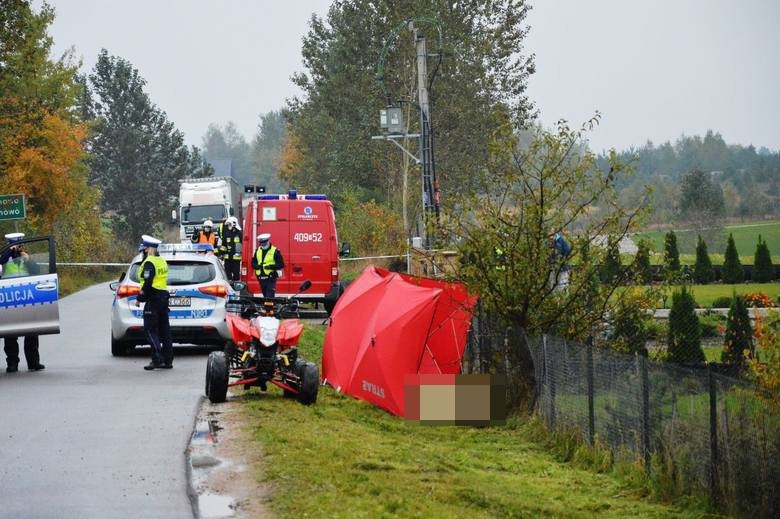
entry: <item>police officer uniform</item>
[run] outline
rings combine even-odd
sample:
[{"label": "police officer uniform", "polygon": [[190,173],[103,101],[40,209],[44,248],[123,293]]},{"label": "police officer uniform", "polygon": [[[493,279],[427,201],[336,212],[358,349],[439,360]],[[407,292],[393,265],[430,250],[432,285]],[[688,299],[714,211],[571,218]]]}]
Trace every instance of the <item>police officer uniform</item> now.
[{"label": "police officer uniform", "polygon": [[159,368],[169,369],[173,367],[173,350],[170,330],[167,283],[168,266],[166,261],[155,253],[161,241],[145,234],[142,238],[145,256],[138,270],[141,284],[141,291],[138,296],[136,305],[141,302],[145,303],[143,314],[144,328],[151,346],[151,363],[144,367],[145,371]]},{"label": "police officer uniform", "polygon": [[240,266],[242,250],[242,235],[241,230],[235,217],[230,217],[222,227],[221,245],[219,250],[224,262],[224,266],[227,274],[230,281],[238,281],[240,278]]},{"label": "police officer uniform", "polygon": [[[15,248],[9,248],[0,257],[0,263],[3,267],[3,278],[23,277],[37,274],[34,264],[29,262],[27,254],[21,251],[21,243]],[[45,369],[44,365],[40,363],[38,335],[25,335],[24,340],[24,353],[29,371],[39,371]],[[19,351],[18,336],[5,336],[4,341],[4,349],[7,365],[6,372],[11,373],[18,371],[19,357]],[[10,245],[23,241],[24,233],[11,233],[4,236]]]},{"label": "police officer uniform", "polygon": [[284,267],[283,259],[280,251],[270,243],[271,234],[267,233],[263,233],[258,236],[259,245],[252,259],[252,266],[254,269],[262,290],[263,297],[275,297],[276,288],[276,284],[278,276],[278,271]]}]

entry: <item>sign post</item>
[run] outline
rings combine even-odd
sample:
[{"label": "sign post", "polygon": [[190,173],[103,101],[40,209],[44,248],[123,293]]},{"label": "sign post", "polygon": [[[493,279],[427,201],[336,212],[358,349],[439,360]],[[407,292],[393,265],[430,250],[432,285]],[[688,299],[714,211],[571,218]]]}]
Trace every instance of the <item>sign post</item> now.
[{"label": "sign post", "polygon": [[18,233],[18,220],[26,218],[26,202],[24,194],[8,194],[6,195],[0,195],[0,221],[8,221],[13,220],[15,229]]}]

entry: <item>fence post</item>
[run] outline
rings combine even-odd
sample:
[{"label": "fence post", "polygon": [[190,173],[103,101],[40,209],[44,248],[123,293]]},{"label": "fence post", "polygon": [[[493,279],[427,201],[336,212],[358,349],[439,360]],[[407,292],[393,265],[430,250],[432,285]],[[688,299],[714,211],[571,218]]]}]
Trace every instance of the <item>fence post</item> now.
[{"label": "fence post", "polygon": [[594,397],[594,373],[593,350],[593,340],[592,336],[589,336],[586,343],[587,364],[586,368],[587,372],[588,410],[588,425],[589,441],[591,445],[594,445],[595,431],[595,420]]},{"label": "fence post", "polygon": [[709,396],[710,404],[710,451],[711,456],[710,471],[710,492],[713,503],[717,503],[718,499],[718,449],[717,426],[717,391],[714,374],[711,365],[708,365]]},{"label": "fence post", "polygon": [[641,376],[642,418],[642,452],[646,471],[650,472],[650,420],[649,397],[649,376],[648,369],[647,350],[643,349],[639,355]]},{"label": "fence post", "polygon": [[552,363],[547,358],[548,354],[547,341],[547,334],[543,334],[543,343],[545,355],[545,360],[546,380],[548,385],[549,397],[549,420],[550,428],[554,430],[556,425],[555,398],[556,398],[555,375],[554,368],[550,367]]}]

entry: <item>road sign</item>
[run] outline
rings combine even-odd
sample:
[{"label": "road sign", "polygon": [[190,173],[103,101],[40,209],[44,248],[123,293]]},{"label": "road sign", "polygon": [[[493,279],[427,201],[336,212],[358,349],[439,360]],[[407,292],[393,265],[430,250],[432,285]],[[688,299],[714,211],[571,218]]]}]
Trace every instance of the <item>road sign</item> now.
[{"label": "road sign", "polygon": [[0,195],[0,221],[24,219],[26,215],[25,198],[24,194],[10,194],[8,195]]}]

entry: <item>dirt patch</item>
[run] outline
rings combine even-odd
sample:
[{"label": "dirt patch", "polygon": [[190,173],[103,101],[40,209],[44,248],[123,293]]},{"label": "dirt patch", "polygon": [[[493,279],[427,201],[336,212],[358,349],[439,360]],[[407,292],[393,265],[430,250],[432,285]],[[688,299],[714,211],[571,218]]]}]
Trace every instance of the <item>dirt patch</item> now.
[{"label": "dirt patch", "polygon": [[250,442],[242,441],[242,432],[250,426],[240,411],[240,403],[228,401],[220,404],[212,404],[205,398],[196,418],[196,425],[188,450],[188,458],[191,464],[191,484],[198,501],[198,513],[200,518],[250,518],[273,517],[266,505],[270,492],[270,486],[259,483],[254,467],[262,466],[263,452]]}]

